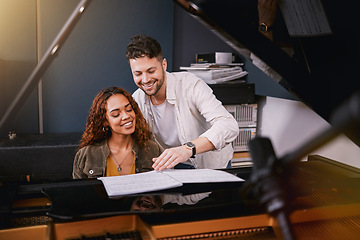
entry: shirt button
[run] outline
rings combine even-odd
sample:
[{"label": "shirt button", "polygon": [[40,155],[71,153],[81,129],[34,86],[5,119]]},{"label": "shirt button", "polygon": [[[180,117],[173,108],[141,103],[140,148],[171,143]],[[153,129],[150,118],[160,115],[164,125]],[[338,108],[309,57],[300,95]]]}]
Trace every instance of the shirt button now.
[{"label": "shirt button", "polygon": [[137,172],[139,172],[139,169],[137,168],[134,170]]},{"label": "shirt button", "polygon": [[89,169],[89,174],[91,174],[91,176],[94,172],[95,171],[91,169],[90,171]]}]

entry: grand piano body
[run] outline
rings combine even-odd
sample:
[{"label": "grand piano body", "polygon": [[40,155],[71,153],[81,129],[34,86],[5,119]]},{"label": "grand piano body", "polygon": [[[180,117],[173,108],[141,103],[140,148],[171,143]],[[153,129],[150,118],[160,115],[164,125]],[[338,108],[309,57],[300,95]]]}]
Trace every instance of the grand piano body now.
[{"label": "grand piano body", "polygon": [[[282,76],[280,83],[321,116],[332,124],[333,128],[327,130],[291,154],[284,156],[275,156],[268,141],[255,141],[250,149],[255,167],[221,169],[242,178],[246,181],[236,184],[227,183],[205,184],[186,184],[178,188],[127,196],[117,199],[109,199],[100,180],[82,180],[18,181],[1,179],[0,239],[87,239],[93,237],[104,239],[281,239],[356,239],[360,234],[360,170],[331,159],[316,155],[308,155],[306,162],[298,162],[299,158],[307,154],[313,149],[322,145],[341,132],[346,133],[353,142],[359,145],[359,123],[346,102],[344,112],[342,107],[334,117],[334,110],[359,89],[357,82],[353,80],[359,63],[359,32],[348,26],[355,22],[356,12],[343,2],[340,6],[324,1],[324,5],[332,30],[330,35],[311,37],[285,37],[295,49],[296,57],[291,57],[281,50],[277,44],[269,41],[257,31],[257,22],[246,14],[247,8],[256,8],[255,1],[232,1],[228,0],[184,1],[175,1],[196,18],[213,30],[236,50],[246,47]],[[157,199],[175,199],[165,204],[158,204]],[[279,212],[284,212],[285,224],[278,217]],[[338,57],[345,57],[348,61],[336,61]],[[282,208],[275,207],[280,197]],[[277,208],[275,214],[269,207]],[[329,57],[333,52],[337,53],[335,57]],[[270,182],[276,185],[266,185]],[[332,52],[328,52],[331,45]]]}]

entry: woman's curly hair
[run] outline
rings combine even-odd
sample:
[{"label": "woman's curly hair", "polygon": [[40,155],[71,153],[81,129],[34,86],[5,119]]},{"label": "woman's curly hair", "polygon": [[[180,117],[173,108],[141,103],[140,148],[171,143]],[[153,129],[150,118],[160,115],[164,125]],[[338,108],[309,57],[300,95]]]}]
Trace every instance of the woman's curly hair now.
[{"label": "woman's curly hair", "polygon": [[79,148],[81,148],[110,138],[112,133],[107,124],[106,112],[106,108],[107,100],[112,96],[116,94],[121,94],[125,96],[129,101],[135,113],[136,122],[135,126],[135,130],[132,136],[139,146],[144,146],[151,137],[151,132],[149,126],[144,118],[140,109],[130,93],[123,89],[118,87],[110,87],[100,91],[95,98],[91,107],[89,113],[87,120],[86,127],[81,139]]}]

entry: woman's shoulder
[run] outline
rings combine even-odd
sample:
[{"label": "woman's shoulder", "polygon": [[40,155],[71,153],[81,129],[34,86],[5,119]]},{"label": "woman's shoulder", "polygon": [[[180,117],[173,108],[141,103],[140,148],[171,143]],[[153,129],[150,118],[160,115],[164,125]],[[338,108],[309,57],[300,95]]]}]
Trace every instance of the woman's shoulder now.
[{"label": "woman's shoulder", "polygon": [[79,149],[78,152],[81,153],[91,152],[98,151],[100,149],[104,149],[102,148],[106,147],[106,141],[103,141],[95,143],[88,145],[87,145]]},{"label": "woman's shoulder", "polygon": [[147,145],[149,145],[151,148],[160,149],[160,147],[158,143],[153,140],[148,140]]}]

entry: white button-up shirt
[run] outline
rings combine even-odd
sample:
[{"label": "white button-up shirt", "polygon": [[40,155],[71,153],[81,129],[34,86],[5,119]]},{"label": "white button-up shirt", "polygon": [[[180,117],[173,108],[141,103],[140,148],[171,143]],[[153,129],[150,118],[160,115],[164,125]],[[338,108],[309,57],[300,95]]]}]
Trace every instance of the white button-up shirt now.
[{"label": "white button-up shirt", "polygon": [[[238,123],[232,115],[227,111],[219,100],[214,95],[211,88],[201,79],[192,73],[186,72],[180,72],[172,73],[166,72],[166,100],[175,107],[176,123],[175,123],[178,133],[179,139],[182,144],[200,137],[206,137],[214,145],[216,150],[196,155],[195,159],[190,159],[196,168],[208,168],[212,169],[225,168],[233,156],[233,149],[231,144],[238,135],[239,131]],[[135,100],[138,104],[145,118],[152,129],[155,123],[150,105],[150,97],[145,94],[141,89],[137,89],[133,94]]]}]

